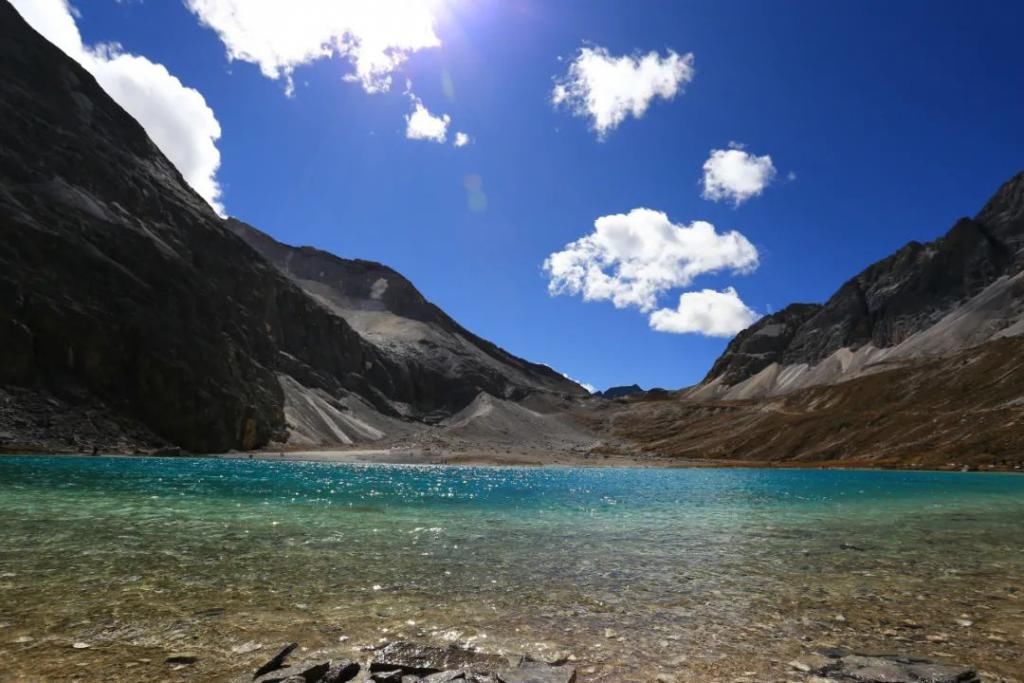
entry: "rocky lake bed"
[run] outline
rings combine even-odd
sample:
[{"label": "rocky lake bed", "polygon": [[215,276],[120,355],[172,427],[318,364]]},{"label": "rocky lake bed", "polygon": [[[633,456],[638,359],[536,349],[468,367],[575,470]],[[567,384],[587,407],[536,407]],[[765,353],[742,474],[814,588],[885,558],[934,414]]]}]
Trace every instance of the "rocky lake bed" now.
[{"label": "rocky lake bed", "polygon": [[113,458],[89,457],[0,457],[0,653],[2,681],[249,680],[286,643],[299,643],[282,670],[308,664],[322,678],[326,661],[359,663],[361,680],[393,671],[420,677],[465,669],[462,662],[403,670],[394,642],[461,653],[487,665],[471,674],[508,676],[509,657],[535,662],[531,669],[570,667],[583,683],[762,683],[872,680],[945,681],[1019,683],[1024,665],[1024,478],[1005,474],[791,470],[417,466],[206,458]]}]

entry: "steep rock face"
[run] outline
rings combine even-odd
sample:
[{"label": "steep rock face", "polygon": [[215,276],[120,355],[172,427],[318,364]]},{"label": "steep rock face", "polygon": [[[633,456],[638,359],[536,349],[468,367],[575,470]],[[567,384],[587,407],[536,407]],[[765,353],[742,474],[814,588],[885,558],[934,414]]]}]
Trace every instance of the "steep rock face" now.
[{"label": "steep rock face", "polygon": [[[795,305],[762,320],[738,335],[729,345],[705,379],[705,383],[718,379],[722,385],[735,385],[775,363],[784,366],[817,364],[843,349],[855,351],[868,345],[878,349],[893,348],[937,323],[1001,278],[1018,274],[1024,266],[1024,172],[1005,183],[974,219],[962,218],[943,237],[926,244],[911,242],[890,256],[874,264],[844,284],[824,305]],[[1014,324],[1013,316],[1006,317],[1005,325]]]},{"label": "steep rock face", "polygon": [[763,317],[750,327],[740,332],[731,342],[722,356],[718,358],[706,377],[705,382],[720,377],[725,384],[731,385],[756,374],[769,365],[783,357],[801,326],[822,309],[821,304],[792,304],[779,312]]},{"label": "steep rock face", "polygon": [[391,400],[413,400],[414,392],[377,352],[340,318],[331,314],[224,227],[223,222],[188,186],[133,119],[115,104],[82,68],[33,31],[7,3],[0,4],[0,226],[0,385],[30,387],[88,404],[93,397],[113,411],[136,419],[162,438],[198,452],[257,447],[283,435],[285,423],[279,373],[288,373],[306,385],[333,392],[356,391],[386,412]]},{"label": "steep rock face", "polygon": [[280,243],[256,228],[234,219],[228,219],[226,225],[326,308],[342,318],[389,361],[394,372],[416,390],[410,399],[430,414],[420,416],[432,421],[462,409],[482,392],[507,399],[518,400],[535,391],[584,396],[585,390],[548,367],[526,361],[471,333],[429,301],[401,274],[379,263],[362,260],[344,259],[311,247],[294,247]]}]

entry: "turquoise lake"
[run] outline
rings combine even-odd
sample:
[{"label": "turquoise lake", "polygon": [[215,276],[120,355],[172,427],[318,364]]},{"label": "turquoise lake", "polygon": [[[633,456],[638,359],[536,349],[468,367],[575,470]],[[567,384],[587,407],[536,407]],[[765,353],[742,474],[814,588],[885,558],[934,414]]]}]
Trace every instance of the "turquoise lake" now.
[{"label": "turquoise lake", "polygon": [[[657,672],[675,673],[681,681],[786,680],[786,662],[821,645],[901,652],[972,664],[1007,677],[1024,671],[1024,476],[1006,474],[740,469],[485,468],[274,462],[257,460],[10,456],[0,458],[0,615],[0,680],[221,680],[255,667],[281,642],[297,640],[309,651],[351,656],[353,649],[400,637],[575,659],[583,681],[650,681]],[[197,664],[175,670],[163,663],[169,652],[197,653]]]}]

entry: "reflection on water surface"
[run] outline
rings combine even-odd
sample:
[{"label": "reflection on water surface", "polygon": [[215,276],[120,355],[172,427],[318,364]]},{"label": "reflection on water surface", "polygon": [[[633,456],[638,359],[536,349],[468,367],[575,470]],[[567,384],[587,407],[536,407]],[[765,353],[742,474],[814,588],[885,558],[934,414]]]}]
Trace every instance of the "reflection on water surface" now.
[{"label": "reflection on water surface", "polygon": [[[526,469],[365,466],[248,461],[24,457],[0,458],[0,649],[10,680],[102,677],[106,680],[217,678],[250,669],[279,641],[297,640],[310,649],[350,655],[352,648],[400,636],[473,644],[489,650],[575,655],[585,681],[649,681],[656,672],[674,672],[684,680],[785,678],[786,662],[818,644],[900,651],[970,663],[1007,676],[1021,671],[1024,654],[1024,477],[1009,475],[862,471]],[[198,664],[174,672],[163,662],[168,652],[198,653]]]}]

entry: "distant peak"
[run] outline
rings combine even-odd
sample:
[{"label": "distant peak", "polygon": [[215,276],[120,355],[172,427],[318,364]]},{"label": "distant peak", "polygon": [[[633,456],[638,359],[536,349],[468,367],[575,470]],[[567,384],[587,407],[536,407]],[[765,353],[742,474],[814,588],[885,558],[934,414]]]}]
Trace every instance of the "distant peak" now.
[{"label": "distant peak", "polygon": [[1024,171],[1021,171],[1003,184],[987,202],[977,216],[977,221],[990,225],[1000,225],[1019,220],[1024,217]]}]

